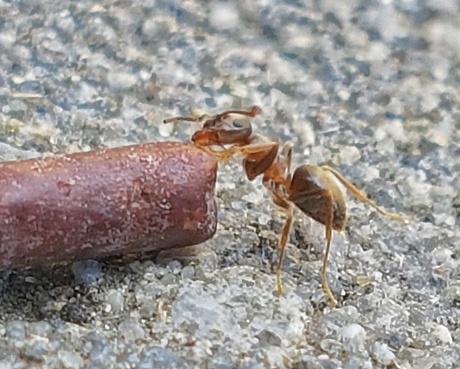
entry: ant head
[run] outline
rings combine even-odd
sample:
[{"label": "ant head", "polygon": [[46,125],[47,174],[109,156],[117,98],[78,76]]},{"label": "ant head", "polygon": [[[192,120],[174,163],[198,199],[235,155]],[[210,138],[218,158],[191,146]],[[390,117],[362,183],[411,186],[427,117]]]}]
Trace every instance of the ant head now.
[{"label": "ant head", "polygon": [[203,127],[204,129],[224,131],[241,131],[252,130],[251,119],[261,113],[261,109],[257,106],[253,106],[249,111],[241,110],[229,110],[219,114],[213,117],[207,116],[202,116],[206,118],[200,121],[204,121]]},{"label": "ant head", "polygon": [[205,120],[203,124],[203,129],[207,130],[224,131],[239,131],[248,129],[252,129],[250,117],[241,114],[233,113],[223,113],[210,118]]},{"label": "ant head", "polygon": [[235,144],[247,143],[252,135],[252,131],[251,118],[253,118],[261,113],[261,108],[254,106],[249,110],[228,110],[214,116],[206,114],[199,116],[181,116],[164,119],[163,123],[168,123],[180,121],[191,121],[197,123],[202,124],[202,128],[193,135],[192,140],[196,144],[201,146]]}]

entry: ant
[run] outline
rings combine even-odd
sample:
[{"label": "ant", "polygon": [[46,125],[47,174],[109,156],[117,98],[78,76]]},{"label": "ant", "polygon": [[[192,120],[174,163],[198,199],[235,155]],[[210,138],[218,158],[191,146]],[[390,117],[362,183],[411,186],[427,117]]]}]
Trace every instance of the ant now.
[{"label": "ant", "polygon": [[328,166],[302,165],[291,172],[292,156],[292,146],[286,142],[281,148],[279,143],[253,133],[251,119],[262,113],[261,109],[257,106],[253,106],[248,110],[228,110],[213,116],[206,114],[197,117],[189,116],[182,116],[167,118],[163,122],[168,123],[179,121],[189,121],[202,124],[202,128],[193,134],[192,141],[196,146],[216,156],[220,162],[225,162],[235,154],[243,155],[243,167],[249,182],[261,175],[263,184],[270,194],[274,203],[285,211],[285,221],[279,241],[280,252],[276,269],[276,292],[280,295],[283,291],[281,279],[281,274],[287,240],[292,226],[295,206],[307,215],[325,226],[325,235],[326,247],[324,251],[320,276],[323,289],[333,306],[339,304],[330,289],[327,278],[327,264],[329,256],[333,230],[342,232],[347,223],[347,215],[346,202],[343,194],[336,181],[337,180],[358,200],[367,204],[381,214],[391,219],[402,221],[409,218],[399,214],[388,212],[369,199],[365,193],[360,190],[336,170]]}]

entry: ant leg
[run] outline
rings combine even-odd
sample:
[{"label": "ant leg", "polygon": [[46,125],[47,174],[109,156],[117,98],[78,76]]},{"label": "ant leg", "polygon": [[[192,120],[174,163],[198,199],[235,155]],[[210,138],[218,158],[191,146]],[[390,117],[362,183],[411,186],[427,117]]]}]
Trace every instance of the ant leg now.
[{"label": "ant leg", "polygon": [[280,250],[280,252],[276,269],[276,293],[280,296],[283,292],[282,280],[281,276],[282,268],[285,256],[285,249],[292,225],[294,212],[292,206],[288,205],[286,209],[286,217],[281,236],[280,237],[278,246]]},{"label": "ant leg", "polygon": [[[231,151],[232,149],[235,153],[237,152],[245,156],[250,155],[254,155],[266,153],[267,151],[271,151],[274,147],[279,147],[279,144],[276,142],[267,141],[269,142],[264,143],[250,144],[242,146],[235,146],[230,149]],[[256,161],[257,157],[255,157]]]},{"label": "ant leg", "polygon": [[325,236],[326,240],[326,249],[324,250],[322,266],[320,272],[320,276],[323,289],[325,293],[328,297],[332,305],[335,307],[338,303],[330,289],[329,284],[327,278],[327,265],[329,257],[332,239],[333,219],[333,200],[331,192],[329,190],[325,190],[323,195],[327,200],[327,209],[325,209],[326,215],[326,223],[325,221],[326,232]]},{"label": "ant leg", "polygon": [[[272,167],[277,156],[279,148],[279,144],[276,142],[263,142],[261,143],[255,143],[243,146],[233,146],[230,150],[240,153],[244,158],[243,163],[243,167],[247,177],[251,181],[260,175],[267,176],[267,170]],[[272,175],[278,177],[284,173],[280,172]]]},{"label": "ant leg", "polygon": [[282,268],[285,256],[285,250],[288,239],[292,225],[294,213],[294,207],[286,200],[282,196],[278,194],[276,190],[268,181],[264,181],[264,185],[270,192],[273,202],[278,206],[284,209],[286,217],[281,236],[280,235],[278,246],[279,250],[279,254],[276,269],[276,294],[280,296],[283,292],[282,280],[281,276]]},{"label": "ant leg", "polygon": [[313,189],[291,194],[288,201],[291,201],[308,216],[316,220],[325,226],[325,238],[326,246],[323,254],[322,265],[320,271],[320,277],[322,288],[333,306],[336,306],[338,303],[330,289],[327,277],[327,266],[330,253],[332,237],[334,214],[334,199],[332,190],[327,188],[322,189],[315,186]]},{"label": "ant leg", "polygon": [[[256,166],[263,165],[267,159],[270,160],[267,154],[274,150],[274,154],[275,156],[278,149],[278,143],[268,143],[266,144],[233,145],[227,149],[222,146],[222,150],[214,150],[209,146],[205,144],[198,146],[209,153],[213,154],[217,157],[219,161],[226,163],[233,156],[238,153],[242,154],[245,158],[247,162],[248,161],[256,163]],[[257,170],[257,175],[263,172],[259,173]]]},{"label": "ant leg", "polygon": [[[278,143],[266,140],[258,136],[252,138],[253,141],[258,140],[255,143],[243,144],[237,141],[233,143],[231,147],[227,148],[221,144],[217,130],[209,130],[203,129],[198,131],[193,135],[192,140],[195,145],[214,155],[222,162],[227,162],[233,155],[240,153],[245,159],[245,169],[248,175],[251,180],[262,173],[271,165],[277,154],[279,146]],[[209,146],[218,146],[223,150],[215,150]]]},{"label": "ant leg", "polygon": [[320,168],[332,174],[355,196],[357,200],[367,204],[381,214],[391,219],[401,221],[410,220],[411,218],[407,216],[401,214],[390,212],[377,205],[375,202],[368,198],[366,194],[355,186],[341,174],[336,170],[328,166],[323,166]]},{"label": "ant leg", "polygon": [[[238,153],[245,157],[246,161],[251,168],[246,168],[251,172],[247,175],[252,179],[252,172],[254,172],[254,177],[263,173],[265,169],[272,163],[277,154],[279,145],[275,142],[257,143],[256,144],[240,145],[236,144],[226,149],[221,145],[222,150],[215,150],[211,148],[208,141],[204,140],[201,143],[199,140],[195,140],[195,145],[201,148],[207,152],[216,156],[218,160],[225,163],[233,156]],[[211,140],[213,146],[217,146],[214,143],[215,140]],[[264,170],[258,170],[262,166]],[[208,132],[198,131],[199,133],[204,132],[205,134]]]},{"label": "ant leg", "polygon": [[224,164],[231,158],[232,154],[229,150],[223,148],[220,150],[213,149],[212,147],[204,145],[199,145],[198,147],[210,154],[216,157],[218,161],[224,163]]}]

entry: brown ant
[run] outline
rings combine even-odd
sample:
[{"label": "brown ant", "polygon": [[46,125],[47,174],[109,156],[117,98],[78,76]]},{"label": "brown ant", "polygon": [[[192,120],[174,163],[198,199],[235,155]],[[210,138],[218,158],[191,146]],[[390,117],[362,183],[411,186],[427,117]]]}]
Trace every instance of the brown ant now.
[{"label": "brown ant", "polygon": [[325,234],[326,248],[324,253],[320,275],[322,286],[332,305],[336,306],[337,302],[329,287],[327,276],[327,264],[329,256],[333,230],[342,231],[347,223],[347,212],[345,198],[336,181],[337,180],[360,201],[367,204],[383,215],[393,219],[402,221],[408,218],[398,214],[389,212],[378,206],[336,170],[327,166],[301,165],[291,173],[292,153],[292,146],[286,142],[280,150],[280,144],[253,133],[251,120],[262,112],[256,105],[247,110],[228,110],[214,116],[205,114],[197,117],[182,116],[165,119],[164,123],[180,121],[190,121],[202,124],[202,128],[194,133],[191,140],[195,145],[210,153],[215,154],[220,161],[226,161],[235,154],[240,153],[243,157],[243,165],[247,178],[251,181],[263,174],[263,184],[269,192],[274,203],[285,211],[286,218],[279,241],[280,253],[276,269],[276,290],[279,295],[283,292],[281,274],[287,240],[292,226],[295,206],[308,216],[325,225],[326,230]]}]

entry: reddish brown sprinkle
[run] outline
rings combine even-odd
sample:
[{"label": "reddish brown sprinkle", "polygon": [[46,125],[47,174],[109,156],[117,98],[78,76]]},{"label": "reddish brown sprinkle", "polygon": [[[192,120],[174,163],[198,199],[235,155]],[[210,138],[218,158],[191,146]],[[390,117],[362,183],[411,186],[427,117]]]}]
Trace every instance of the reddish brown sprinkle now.
[{"label": "reddish brown sprinkle", "polygon": [[214,157],[191,145],[181,143],[165,142],[144,144],[65,155],[59,155],[27,160],[0,163],[0,269],[47,264],[78,259],[97,258],[113,255],[188,246],[200,243],[212,237],[215,233],[217,220],[214,192],[216,179],[217,163]]}]

